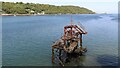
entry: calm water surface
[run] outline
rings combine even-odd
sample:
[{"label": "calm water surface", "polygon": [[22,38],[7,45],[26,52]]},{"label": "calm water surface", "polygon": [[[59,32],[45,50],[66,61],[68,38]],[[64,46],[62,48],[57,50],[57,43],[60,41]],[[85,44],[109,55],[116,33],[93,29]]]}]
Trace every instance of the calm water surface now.
[{"label": "calm water surface", "polygon": [[[55,41],[60,38],[63,33],[63,27],[70,24],[70,19],[71,15],[49,15],[47,16],[3,16],[2,19],[2,46],[3,52],[2,50],[3,64],[5,66],[51,66],[53,65],[51,62],[51,47],[53,43],[53,41]],[[73,19],[75,23],[73,24],[79,24],[76,22],[81,22],[84,26],[88,32],[88,34],[83,36],[83,46],[87,47],[88,51],[85,56],[83,56],[79,57],[76,61],[72,61],[68,63],[67,63],[64,65],[79,66],[77,65],[84,66],[108,66],[106,65],[116,66],[118,63],[118,28],[117,15],[113,14],[92,14],[94,15],[88,14],[83,14],[79,15],[72,15]]]}]

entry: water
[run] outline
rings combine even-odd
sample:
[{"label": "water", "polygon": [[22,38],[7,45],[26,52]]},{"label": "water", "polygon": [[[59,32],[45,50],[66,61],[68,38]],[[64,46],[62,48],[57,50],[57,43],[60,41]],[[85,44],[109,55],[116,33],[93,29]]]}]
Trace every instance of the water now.
[{"label": "water", "polygon": [[[51,47],[53,43],[53,41],[55,41],[60,38],[63,33],[63,27],[70,24],[70,19],[71,15],[48,15],[46,16],[3,16],[2,19],[2,54],[3,60],[2,58],[3,64],[2,62],[3,66],[53,66],[53,64],[51,62]],[[72,66],[79,66],[77,65],[84,66],[116,66],[118,63],[118,28],[117,15],[113,14],[79,14],[77,15],[72,15],[73,19],[75,23],[73,24],[79,24],[76,22],[79,22],[83,24],[86,29],[88,33],[87,35],[84,35],[83,40],[83,46],[87,47],[88,51],[85,56],[78,57],[76,61],[71,61],[70,63],[66,63],[65,65]]]}]

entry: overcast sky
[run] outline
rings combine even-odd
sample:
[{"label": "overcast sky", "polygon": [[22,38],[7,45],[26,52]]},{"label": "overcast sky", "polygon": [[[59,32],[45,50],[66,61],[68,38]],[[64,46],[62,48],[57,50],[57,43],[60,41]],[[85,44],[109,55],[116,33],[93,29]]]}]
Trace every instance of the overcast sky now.
[{"label": "overcast sky", "polygon": [[105,13],[103,12],[110,13],[118,13],[118,4],[119,0],[2,0],[5,2],[23,2],[27,3],[25,2],[34,3],[46,4],[57,5],[71,5],[83,7],[90,9],[93,11],[97,12],[98,13]]}]

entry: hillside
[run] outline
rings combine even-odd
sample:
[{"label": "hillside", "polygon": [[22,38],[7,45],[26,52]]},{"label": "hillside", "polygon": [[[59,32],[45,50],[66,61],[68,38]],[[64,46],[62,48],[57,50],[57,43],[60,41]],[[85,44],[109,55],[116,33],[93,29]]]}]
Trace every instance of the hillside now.
[{"label": "hillside", "polygon": [[2,2],[2,13],[5,14],[92,14],[96,13],[86,8],[81,7],[77,6],[58,6],[46,4],[40,4],[30,3],[16,2],[17,3],[11,2]]}]

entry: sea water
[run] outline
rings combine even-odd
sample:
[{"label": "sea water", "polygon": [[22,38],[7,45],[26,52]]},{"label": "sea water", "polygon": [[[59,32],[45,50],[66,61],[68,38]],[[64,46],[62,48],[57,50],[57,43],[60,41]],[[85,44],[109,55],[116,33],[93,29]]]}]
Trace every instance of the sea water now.
[{"label": "sea water", "polygon": [[53,66],[52,62],[51,61],[51,47],[54,41],[55,41],[61,37],[63,33],[64,29],[63,31],[64,26],[68,25],[70,24],[71,16],[73,16],[72,17],[74,24],[78,25],[79,23],[77,22],[79,22],[84,26],[88,33],[89,34],[84,35],[83,38],[83,47],[87,47],[87,52],[84,56],[80,56],[80,57],[76,59],[78,61],[72,61],[68,63],[65,63],[65,65],[70,66],[116,66],[118,63],[118,19],[117,14],[75,14],[74,15],[54,15],[34,16],[2,16],[2,65],[5,66]]}]

